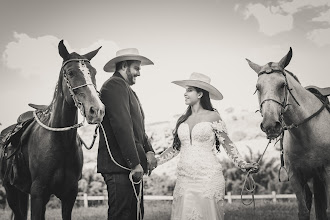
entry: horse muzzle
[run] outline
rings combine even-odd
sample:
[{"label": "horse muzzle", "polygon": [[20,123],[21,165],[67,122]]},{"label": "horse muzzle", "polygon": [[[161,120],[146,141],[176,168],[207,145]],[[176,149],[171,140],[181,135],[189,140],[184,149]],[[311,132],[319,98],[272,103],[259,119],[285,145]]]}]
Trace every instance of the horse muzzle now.
[{"label": "horse muzzle", "polygon": [[268,139],[274,139],[278,137],[281,134],[282,130],[281,122],[277,121],[271,124],[262,122],[260,125],[261,130],[266,133]]},{"label": "horse muzzle", "polygon": [[90,124],[97,124],[101,123],[105,114],[105,108],[103,104],[102,106],[98,107],[91,106],[87,112],[85,112],[87,121]]}]

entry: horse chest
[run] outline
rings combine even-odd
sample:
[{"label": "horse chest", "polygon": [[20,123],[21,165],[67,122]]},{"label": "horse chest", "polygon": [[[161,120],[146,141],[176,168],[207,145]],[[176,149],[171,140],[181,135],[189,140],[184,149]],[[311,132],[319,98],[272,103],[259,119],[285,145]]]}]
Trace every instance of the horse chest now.
[{"label": "horse chest", "polygon": [[288,149],[285,153],[285,160],[286,160],[289,167],[296,169],[308,171],[308,170],[312,172],[312,170],[318,167],[321,167],[325,165],[330,164],[329,162],[330,162],[328,157],[326,157],[327,154],[325,150],[320,149],[302,148],[302,147],[299,149]]}]

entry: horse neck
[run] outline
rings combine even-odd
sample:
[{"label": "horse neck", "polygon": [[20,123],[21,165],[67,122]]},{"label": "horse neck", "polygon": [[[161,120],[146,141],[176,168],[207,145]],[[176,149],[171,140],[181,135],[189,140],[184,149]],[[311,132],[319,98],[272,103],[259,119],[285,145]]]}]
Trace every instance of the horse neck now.
[{"label": "horse neck", "polygon": [[[74,125],[77,124],[78,120],[77,108],[76,107],[69,104],[66,100],[64,95],[62,91],[57,91],[57,94],[56,94],[52,103],[51,114],[49,121],[49,126],[55,128],[60,128],[69,127]],[[53,131],[54,135],[76,136],[77,134],[77,129],[73,129],[63,132],[54,132]]]},{"label": "horse neck", "polygon": [[[289,104],[286,110],[283,115],[283,118],[286,125],[297,124],[298,124],[316,112],[322,105],[322,103],[311,93],[307,90],[291,76],[287,74],[288,83],[291,90],[292,95],[289,92],[288,97],[287,105],[288,104]],[[299,106],[294,99],[294,98],[297,100],[299,104]],[[293,99],[292,94],[294,97]]]}]

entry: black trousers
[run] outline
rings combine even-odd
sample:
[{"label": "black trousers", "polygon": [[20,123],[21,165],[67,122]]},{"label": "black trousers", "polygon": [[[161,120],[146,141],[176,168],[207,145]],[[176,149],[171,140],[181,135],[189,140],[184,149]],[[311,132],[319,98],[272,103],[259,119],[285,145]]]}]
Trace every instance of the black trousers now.
[{"label": "black trousers", "polygon": [[[108,196],[108,220],[138,220],[137,213],[137,200],[134,193],[132,185],[129,179],[128,174],[103,174],[102,175],[107,186]],[[143,184],[135,185],[135,189],[138,195],[139,193],[139,186],[142,187],[140,208],[142,215],[142,220],[144,215],[143,194]]]}]

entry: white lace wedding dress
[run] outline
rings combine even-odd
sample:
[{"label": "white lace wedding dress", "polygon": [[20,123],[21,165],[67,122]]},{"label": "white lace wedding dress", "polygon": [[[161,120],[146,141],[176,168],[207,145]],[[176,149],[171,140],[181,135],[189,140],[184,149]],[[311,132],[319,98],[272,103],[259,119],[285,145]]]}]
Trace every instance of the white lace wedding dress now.
[{"label": "white lace wedding dress", "polygon": [[[242,167],[245,163],[234,145],[228,137],[225,125],[222,121],[217,122],[201,122],[196,124],[192,129],[190,134],[190,129],[187,123],[182,123],[178,129],[178,135],[181,142],[180,157],[177,167],[177,179],[175,188],[173,194],[173,200],[171,218],[173,220],[224,220],[224,215],[223,204],[225,192],[225,182],[219,157],[218,157],[215,143],[216,141],[215,134],[229,156],[237,167]],[[158,164],[160,165],[171,159],[179,153],[171,147],[159,156]]]}]

